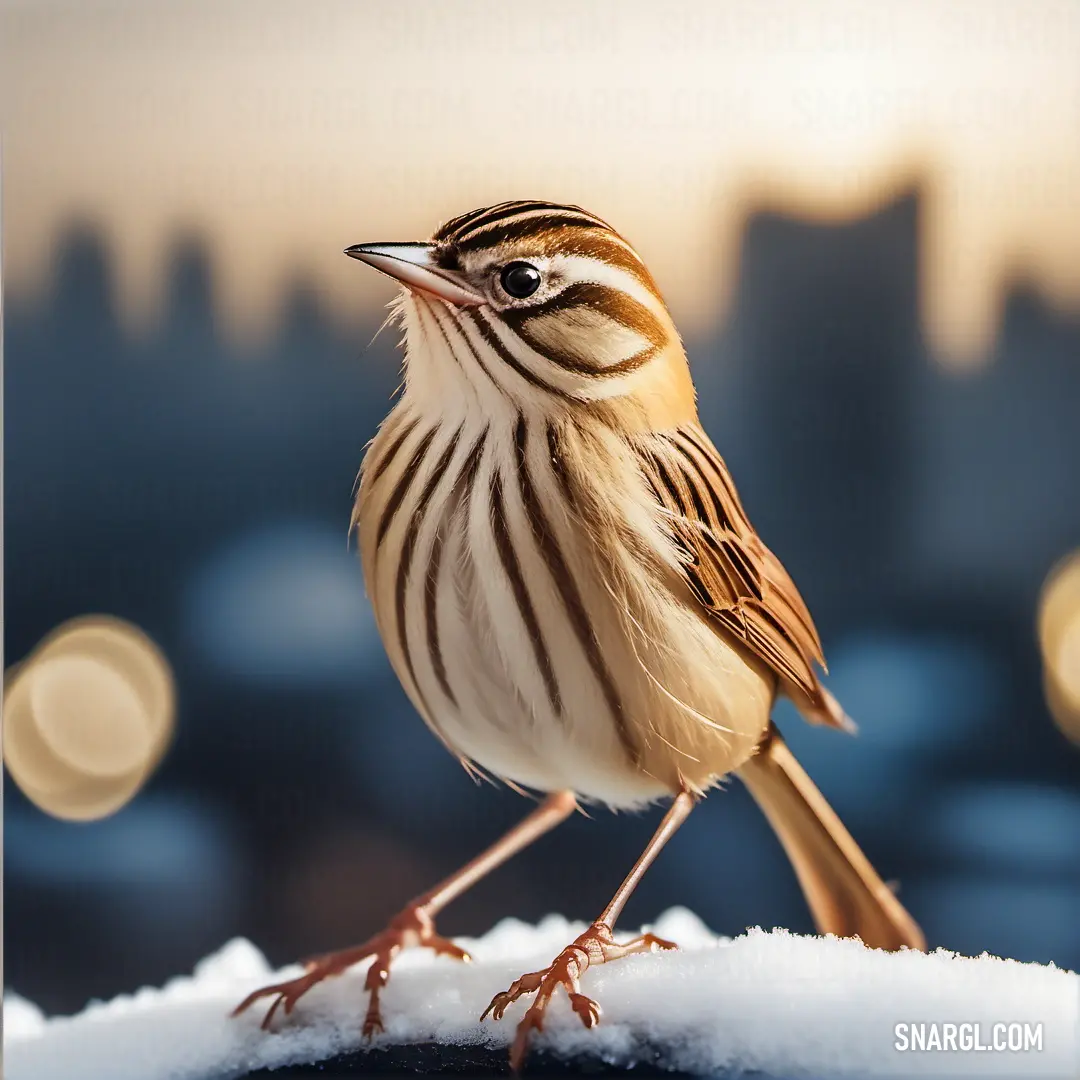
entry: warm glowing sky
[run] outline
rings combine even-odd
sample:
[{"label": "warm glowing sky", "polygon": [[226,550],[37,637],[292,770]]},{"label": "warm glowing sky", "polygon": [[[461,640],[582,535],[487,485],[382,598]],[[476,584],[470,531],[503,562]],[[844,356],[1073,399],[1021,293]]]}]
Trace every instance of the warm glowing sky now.
[{"label": "warm glowing sky", "polygon": [[1080,0],[776,0],[465,2],[356,0],[238,3],[0,2],[0,97],[4,135],[5,268],[11,297],[31,296],[45,278],[57,233],[77,214],[100,219],[116,248],[125,309],[132,319],[149,316],[160,298],[162,254],[177,234],[194,227],[212,239],[219,290],[237,329],[267,326],[281,287],[297,271],[310,272],[343,314],[384,303],[392,289],[339,256],[349,242],[423,237],[443,217],[502,198],[539,196],[582,203],[611,220],[643,249],[687,331],[718,320],[717,296],[730,295],[746,213],[765,205],[819,218],[840,218],[871,209],[916,177],[924,180],[923,303],[927,328],[941,352],[956,361],[974,358],[994,333],[998,302],[1006,280],[1026,275],[1058,306],[1080,308]]}]

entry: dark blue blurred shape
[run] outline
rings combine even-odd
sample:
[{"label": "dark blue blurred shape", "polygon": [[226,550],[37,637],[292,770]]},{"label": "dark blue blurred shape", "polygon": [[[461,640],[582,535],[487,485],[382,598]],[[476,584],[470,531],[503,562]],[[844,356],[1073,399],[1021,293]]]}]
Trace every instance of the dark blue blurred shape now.
[{"label": "dark blue blurred shape", "polygon": [[[416,830],[440,830],[459,824],[462,816],[471,813],[470,800],[475,784],[445,747],[425,725],[401,690],[381,696],[375,709],[367,708],[378,718],[366,723],[360,721],[356,704],[345,705],[342,726],[347,732],[347,759],[356,783],[361,784],[378,804],[394,807],[394,820]],[[522,815],[527,811],[527,804],[522,802]]]},{"label": "dark blue blurred shape", "polygon": [[921,815],[923,841],[942,855],[944,863],[955,869],[974,868],[981,873],[996,872],[999,876],[1072,883],[1077,891],[1077,910],[1080,914],[1080,793],[1056,787],[998,782],[957,786],[931,801]]},{"label": "dark blue blurred shape", "polygon": [[229,894],[231,881],[241,870],[231,841],[229,826],[204,802],[186,798],[143,795],[113,816],[89,823],[73,825],[34,811],[16,809],[5,821],[5,859],[8,869],[22,880],[38,885],[65,884],[82,889],[121,886],[126,889],[163,888],[169,892],[168,906],[189,911],[191,901],[203,897],[216,899]]},{"label": "dark blue blurred shape", "polygon": [[328,689],[361,687],[385,667],[385,658],[365,590],[357,554],[346,541],[346,529],[315,521],[289,521],[265,525],[235,538],[207,560],[196,572],[186,594],[185,633],[202,662],[235,680],[269,686],[283,685]]},{"label": "dark blue blurred shape", "polygon": [[1066,968],[1080,968],[1080,886],[1019,878],[967,877],[953,875],[912,887],[903,893],[906,906],[919,913],[924,925],[932,930],[934,944],[967,955],[991,954],[1027,962],[1053,963]]},{"label": "dark blue blurred shape", "polygon": [[936,943],[965,953],[990,952],[1015,959],[1054,962],[1063,967],[1080,968],[1080,794],[1063,788],[1001,781],[959,784],[928,801],[919,814],[913,834],[937,863],[936,873],[904,895],[906,900],[918,905],[926,922],[933,927]]},{"label": "dark blue blurred shape", "polygon": [[[145,793],[112,817],[86,824],[73,824],[49,818],[17,796],[8,796],[4,825],[6,875],[18,885],[7,896],[6,960],[26,994],[49,1011],[77,1008],[87,996],[108,994],[116,982],[130,990],[190,968],[190,958],[201,956],[237,933],[249,866],[229,818],[203,799]],[[94,979],[84,964],[114,973],[109,983]]]},{"label": "dark blue blurred shape", "polygon": [[859,726],[856,738],[804,724],[788,701],[778,704],[775,715],[795,753],[838,811],[849,820],[856,831],[869,826],[892,830],[899,828],[922,803],[923,796],[943,753],[964,745],[992,722],[996,702],[1001,699],[1003,679],[990,658],[973,643],[934,635],[892,634],[869,630],[860,635],[849,635],[827,650],[831,676],[827,684]]},{"label": "dark blue blurred shape", "polygon": [[828,649],[830,671],[829,686],[859,726],[860,744],[904,756],[964,743],[989,719],[1006,686],[1005,675],[986,651],[973,642],[931,634],[917,636],[869,630],[860,634],[849,634]]}]

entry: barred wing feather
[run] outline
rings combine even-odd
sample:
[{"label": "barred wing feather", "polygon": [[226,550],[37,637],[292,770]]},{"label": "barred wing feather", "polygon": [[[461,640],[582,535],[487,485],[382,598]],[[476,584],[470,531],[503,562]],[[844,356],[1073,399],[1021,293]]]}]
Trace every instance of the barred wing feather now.
[{"label": "barred wing feather", "polygon": [[749,522],[723,459],[699,425],[692,424],[642,438],[637,446],[644,473],[658,501],[679,554],[685,580],[703,612],[720,631],[738,640],[775,672],[784,691],[791,697],[809,721],[846,729],[852,726],[833,696],[822,685],[816,669],[825,665],[820,639],[804,600],[779,559],[765,546]]}]

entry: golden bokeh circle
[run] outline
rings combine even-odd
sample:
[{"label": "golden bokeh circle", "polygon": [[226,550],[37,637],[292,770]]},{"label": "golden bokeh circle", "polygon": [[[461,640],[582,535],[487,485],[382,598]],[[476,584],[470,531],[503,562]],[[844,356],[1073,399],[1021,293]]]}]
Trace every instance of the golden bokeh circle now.
[{"label": "golden bokeh circle", "polygon": [[168,745],[173,732],[175,701],[175,686],[170,666],[164,655],[153,640],[133,624],[112,616],[92,615],[70,620],[48,635],[34,652],[39,660],[73,654],[96,658],[123,674],[140,698],[153,740],[153,765],[157,764]]},{"label": "golden bokeh circle", "polygon": [[93,657],[70,653],[38,660],[28,678],[30,709],[39,734],[54,754],[79,772],[104,779],[125,775],[145,765],[152,745],[149,724],[141,700],[123,673]]},{"label": "golden bokeh circle", "polygon": [[1044,685],[1047,702],[1054,719],[1065,735],[1080,744],[1080,552],[1075,552],[1055,566],[1048,576],[1040,596],[1038,622],[1038,632],[1044,672]]},{"label": "golden bokeh circle", "polygon": [[156,645],[141,630],[115,617],[88,616],[67,622],[50,634],[30,656],[8,670],[5,679],[4,716],[4,757],[10,775],[29,799],[46,812],[65,819],[88,821],[117,811],[137,793],[160,760],[171,738],[174,715],[174,683],[169,665]]},{"label": "golden bokeh circle", "polygon": [[21,788],[27,782],[43,795],[62,792],[65,787],[78,781],[79,773],[57,758],[41,735],[33,720],[30,704],[30,680],[26,678],[26,666],[22,664],[22,669],[6,682],[4,697],[4,758],[9,771]]},{"label": "golden bokeh circle", "polygon": [[1080,713],[1080,610],[1067,625],[1058,639],[1056,653],[1053,660],[1056,684],[1071,708]]}]

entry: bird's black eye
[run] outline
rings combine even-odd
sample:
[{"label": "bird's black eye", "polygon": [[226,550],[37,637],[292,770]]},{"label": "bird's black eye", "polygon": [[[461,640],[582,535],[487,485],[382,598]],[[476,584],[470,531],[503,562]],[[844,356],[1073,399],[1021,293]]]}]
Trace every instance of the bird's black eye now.
[{"label": "bird's black eye", "polygon": [[541,275],[537,268],[527,262],[518,261],[507,264],[502,270],[500,276],[501,285],[508,295],[515,298],[524,299],[536,292],[541,283]]}]

